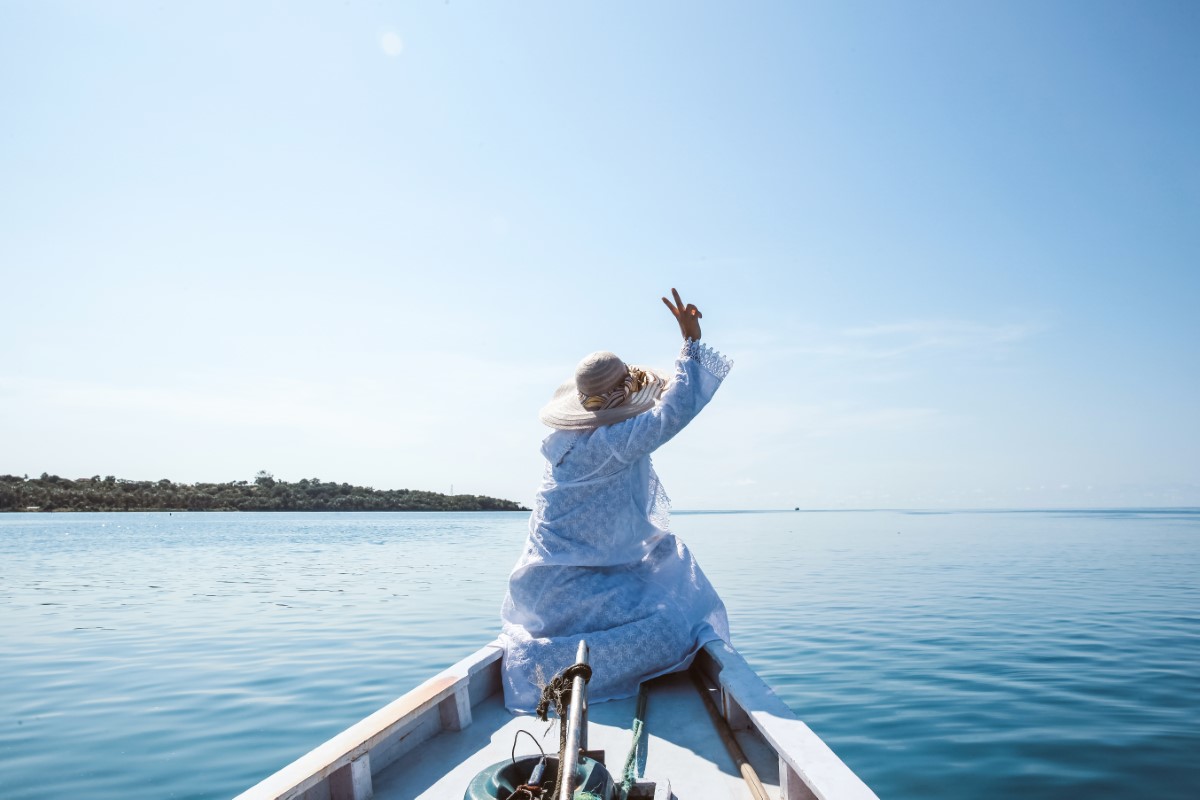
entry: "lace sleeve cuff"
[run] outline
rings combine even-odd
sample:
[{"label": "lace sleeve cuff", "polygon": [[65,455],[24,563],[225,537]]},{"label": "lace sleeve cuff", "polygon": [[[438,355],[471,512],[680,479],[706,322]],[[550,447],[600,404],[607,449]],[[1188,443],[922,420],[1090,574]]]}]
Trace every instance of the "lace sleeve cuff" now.
[{"label": "lace sleeve cuff", "polygon": [[681,360],[693,360],[720,380],[724,379],[732,368],[733,362],[715,350],[703,343],[689,338],[685,342],[681,354]]}]

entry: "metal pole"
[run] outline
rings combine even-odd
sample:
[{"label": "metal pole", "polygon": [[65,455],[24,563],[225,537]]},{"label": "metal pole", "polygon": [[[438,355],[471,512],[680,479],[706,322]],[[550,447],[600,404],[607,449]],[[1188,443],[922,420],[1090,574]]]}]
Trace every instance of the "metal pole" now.
[{"label": "metal pole", "polygon": [[588,751],[588,699],[586,695],[586,689],[584,689],[584,695],[582,700],[580,732],[579,747],[581,751]]},{"label": "metal pole", "polygon": [[[571,800],[574,793],[579,754],[586,740],[586,681],[582,675],[575,675],[572,680],[572,691],[567,724],[566,741],[562,757],[563,761],[562,770],[563,779],[558,790],[558,800]],[[576,664],[589,664],[589,652],[586,641],[581,640],[577,651]]]}]

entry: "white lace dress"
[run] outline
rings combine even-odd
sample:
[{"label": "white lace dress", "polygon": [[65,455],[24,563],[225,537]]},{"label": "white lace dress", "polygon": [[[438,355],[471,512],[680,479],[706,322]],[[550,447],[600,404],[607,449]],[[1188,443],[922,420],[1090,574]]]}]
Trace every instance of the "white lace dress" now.
[{"label": "white lace dress", "polygon": [[510,576],[509,589],[502,606],[505,704],[512,711],[531,712],[540,697],[540,685],[573,661],[581,637],[589,643],[593,673],[588,692],[590,702],[632,696],[642,680],[686,668],[697,650],[707,641],[730,638],[725,607],[685,544],[669,531],[669,501],[651,465],[650,453],[676,435],[709,402],[732,364],[705,344],[687,340],[676,363],[674,375],[655,408],[627,420],[591,430],[554,432],[543,441],[542,450],[548,462],[530,521],[525,548]]}]

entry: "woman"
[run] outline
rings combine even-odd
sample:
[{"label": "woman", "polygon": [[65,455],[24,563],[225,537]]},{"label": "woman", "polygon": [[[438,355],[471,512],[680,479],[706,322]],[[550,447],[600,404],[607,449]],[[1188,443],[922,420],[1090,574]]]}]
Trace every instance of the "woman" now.
[{"label": "woman", "polygon": [[593,672],[588,695],[593,702],[631,696],[642,681],[687,667],[696,651],[707,641],[729,638],[725,607],[686,546],[669,529],[669,501],[651,465],[650,454],[678,433],[710,401],[732,364],[700,341],[700,312],[672,289],[674,303],[662,298],[678,322],[684,342],[672,376],[626,364],[610,352],[593,353],[580,362],[573,378],[561,386],[539,417],[554,430],[540,448],[548,463],[531,518],[526,546],[511,575],[502,609],[505,705],[513,711],[530,712],[540,699],[540,686],[573,661],[580,638],[588,641]]}]

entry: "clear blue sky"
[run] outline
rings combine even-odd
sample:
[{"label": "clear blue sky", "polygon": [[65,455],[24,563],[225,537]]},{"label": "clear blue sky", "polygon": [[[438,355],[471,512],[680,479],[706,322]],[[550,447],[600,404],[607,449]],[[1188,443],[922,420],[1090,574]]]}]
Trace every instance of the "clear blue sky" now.
[{"label": "clear blue sky", "polygon": [[658,298],[675,285],[704,311],[705,339],[737,362],[728,381],[696,423],[655,458],[676,508],[1200,506],[1200,5],[1192,2],[796,3],[453,3],[3,3],[0,18],[0,472],[198,481],[248,479],[263,468],[279,477],[498,495],[529,503],[541,473],[539,407],[585,352],[610,348],[630,361],[669,366],[679,333]]}]

